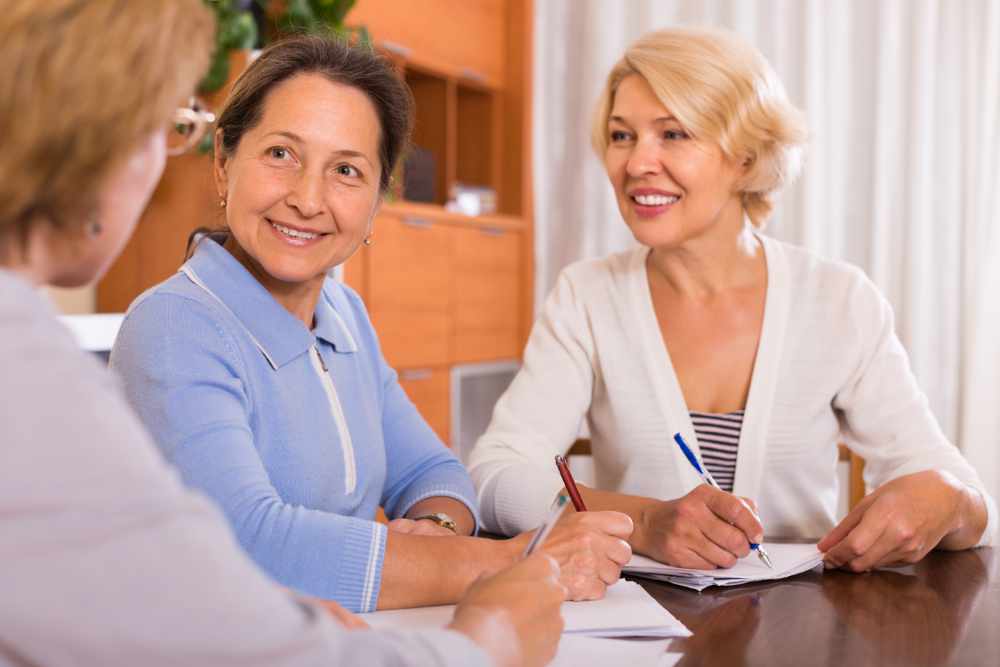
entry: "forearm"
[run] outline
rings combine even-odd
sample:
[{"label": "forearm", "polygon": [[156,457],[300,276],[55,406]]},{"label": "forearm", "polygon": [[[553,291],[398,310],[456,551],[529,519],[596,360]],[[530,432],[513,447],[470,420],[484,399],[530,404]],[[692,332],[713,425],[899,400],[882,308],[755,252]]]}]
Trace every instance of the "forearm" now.
[{"label": "forearm", "polygon": [[978,543],[987,525],[987,506],[985,500],[979,491],[968,485],[962,483],[960,491],[960,499],[956,515],[956,528],[942,539],[937,548],[948,550],[960,550],[973,547]]},{"label": "forearm", "polygon": [[595,489],[578,484],[578,488],[589,511],[617,511],[628,515],[632,520],[634,529],[628,541],[634,552],[648,554],[649,550],[648,539],[648,525],[647,510],[661,501],[651,498]]},{"label": "forearm", "polygon": [[518,543],[512,540],[492,540],[469,537],[449,537],[414,535],[389,531],[387,540],[377,609],[388,609],[456,603],[473,582],[482,575],[491,575],[513,564],[518,556]]},{"label": "forearm", "polygon": [[457,534],[461,536],[470,536],[475,528],[475,520],[469,508],[459,500],[445,496],[435,496],[417,502],[407,511],[406,518],[414,519],[418,517],[436,513],[445,513],[455,521]]}]

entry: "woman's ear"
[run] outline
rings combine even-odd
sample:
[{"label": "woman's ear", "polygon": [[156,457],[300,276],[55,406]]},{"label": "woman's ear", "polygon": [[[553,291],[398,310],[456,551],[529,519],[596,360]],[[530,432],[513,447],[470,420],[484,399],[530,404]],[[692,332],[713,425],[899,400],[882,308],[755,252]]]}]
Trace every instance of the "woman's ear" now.
[{"label": "woman's ear", "polygon": [[223,132],[221,128],[215,130],[213,145],[213,176],[217,191],[222,201],[225,201],[226,194],[228,190],[228,175],[227,170],[230,159],[223,149]]}]

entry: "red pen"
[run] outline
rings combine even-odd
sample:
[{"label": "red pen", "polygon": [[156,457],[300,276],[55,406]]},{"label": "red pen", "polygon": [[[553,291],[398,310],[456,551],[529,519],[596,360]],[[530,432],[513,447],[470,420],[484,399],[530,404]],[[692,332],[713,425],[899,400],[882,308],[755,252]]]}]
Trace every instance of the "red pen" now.
[{"label": "red pen", "polygon": [[560,455],[555,455],[555,463],[576,511],[580,512],[588,510],[585,505],[570,471],[566,458]]}]

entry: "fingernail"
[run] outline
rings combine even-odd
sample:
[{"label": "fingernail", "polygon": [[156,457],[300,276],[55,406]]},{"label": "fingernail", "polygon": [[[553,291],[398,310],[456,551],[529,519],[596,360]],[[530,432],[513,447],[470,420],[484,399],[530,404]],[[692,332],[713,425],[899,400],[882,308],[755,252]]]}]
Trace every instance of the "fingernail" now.
[{"label": "fingernail", "polygon": [[753,541],[754,543],[758,544],[762,543],[764,538],[763,533],[758,533],[758,534],[754,536]]}]

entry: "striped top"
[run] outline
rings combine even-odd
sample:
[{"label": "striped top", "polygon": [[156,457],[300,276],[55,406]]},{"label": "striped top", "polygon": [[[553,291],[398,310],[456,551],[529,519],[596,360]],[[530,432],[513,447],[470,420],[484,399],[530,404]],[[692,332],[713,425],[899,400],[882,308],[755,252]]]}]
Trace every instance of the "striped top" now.
[{"label": "striped top", "polygon": [[738,446],[744,415],[744,410],[722,414],[691,412],[690,416],[701,452],[701,458],[704,465],[721,488],[729,493],[733,490]]}]

